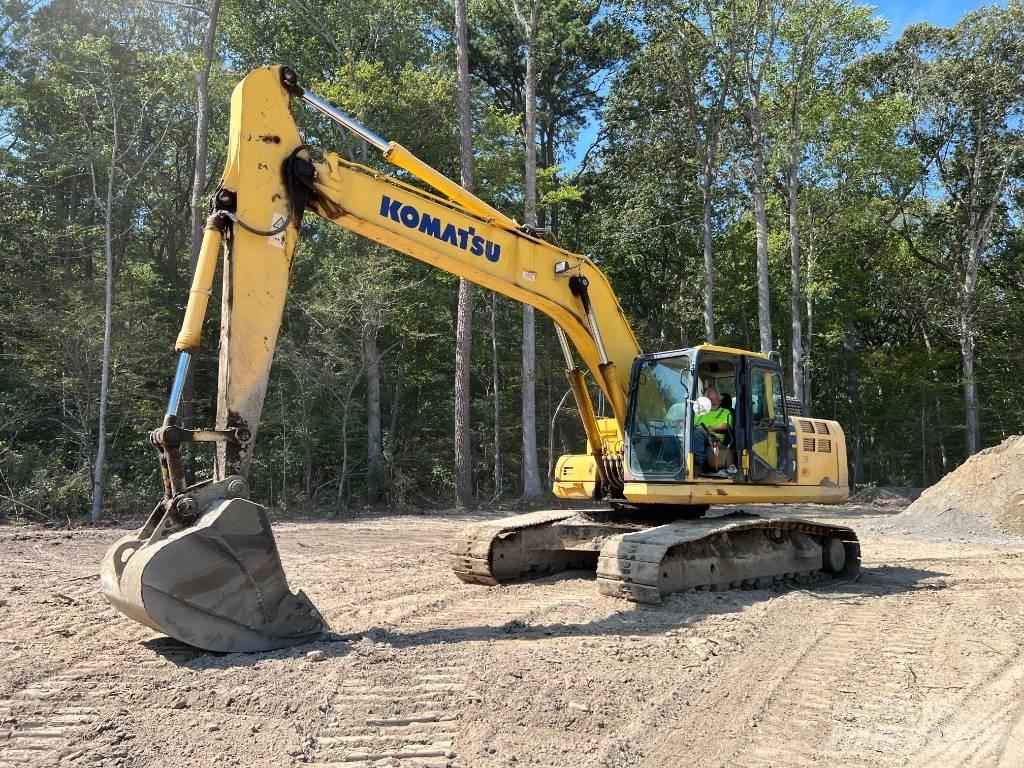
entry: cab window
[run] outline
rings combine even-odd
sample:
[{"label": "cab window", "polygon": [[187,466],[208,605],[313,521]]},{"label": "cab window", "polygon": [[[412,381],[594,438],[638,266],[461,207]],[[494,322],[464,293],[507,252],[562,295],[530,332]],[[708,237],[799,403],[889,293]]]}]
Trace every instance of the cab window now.
[{"label": "cab window", "polygon": [[751,405],[752,423],[758,424],[774,423],[784,418],[784,408],[782,382],[780,373],[757,369],[751,377]]},{"label": "cab window", "polygon": [[755,365],[750,374],[751,419],[750,430],[752,451],[754,459],[750,472],[752,479],[764,481],[788,476],[790,472],[788,446],[782,377],[780,372]]},{"label": "cab window", "polygon": [[637,475],[654,475],[675,478],[685,471],[685,440],[691,376],[689,355],[676,356],[644,361],[638,373],[635,391],[635,401],[630,428],[630,469]]}]

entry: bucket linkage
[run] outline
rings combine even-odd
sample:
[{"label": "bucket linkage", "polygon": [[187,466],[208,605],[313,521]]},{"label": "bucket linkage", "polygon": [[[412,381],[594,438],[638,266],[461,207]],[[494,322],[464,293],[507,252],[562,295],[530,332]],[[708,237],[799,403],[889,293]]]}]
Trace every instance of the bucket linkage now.
[{"label": "bucket linkage", "polygon": [[316,639],[327,626],[307,595],[290,591],[265,507],[247,500],[248,486],[244,477],[236,474],[187,486],[180,449],[185,442],[225,442],[237,447],[249,444],[253,435],[244,427],[223,430],[189,431],[177,425],[173,410],[150,438],[159,453],[165,494],[139,531],[121,538],[106,553],[101,568],[102,591],[107,600],[126,616],[192,646],[218,652],[258,652],[286,647]]}]

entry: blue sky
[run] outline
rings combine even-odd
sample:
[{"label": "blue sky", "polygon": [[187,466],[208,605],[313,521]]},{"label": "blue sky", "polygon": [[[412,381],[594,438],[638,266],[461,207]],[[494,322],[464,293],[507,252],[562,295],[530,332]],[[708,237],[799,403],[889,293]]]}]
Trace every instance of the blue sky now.
[{"label": "blue sky", "polygon": [[897,0],[883,0],[877,3],[877,14],[886,18],[890,23],[892,37],[898,36],[906,26],[915,22],[926,21],[939,26],[951,26],[967,11],[977,8],[986,3],[978,2],[966,2],[962,0],[913,0],[909,2],[901,2]]},{"label": "blue sky", "polygon": [[[875,3],[877,15],[884,17],[890,23],[890,35],[883,43],[898,37],[908,25],[922,21],[926,21],[938,26],[952,26],[968,11],[994,2],[986,2],[982,0],[912,0],[908,2],[897,0],[880,0]],[[570,170],[574,170],[580,158],[597,136],[598,128],[596,121],[592,121],[589,125],[582,129],[576,143],[576,157],[571,158],[564,164]]]}]

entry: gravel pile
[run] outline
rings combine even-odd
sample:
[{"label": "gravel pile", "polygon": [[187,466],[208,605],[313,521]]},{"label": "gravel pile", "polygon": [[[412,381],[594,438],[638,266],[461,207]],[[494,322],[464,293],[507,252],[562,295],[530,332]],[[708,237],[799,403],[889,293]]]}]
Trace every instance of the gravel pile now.
[{"label": "gravel pile", "polygon": [[1008,438],[999,445],[980,452],[928,489],[902,513],[893,519],[893,526],[898,530],[920,535],[985,539],[1024,536],[1024,434]]}]

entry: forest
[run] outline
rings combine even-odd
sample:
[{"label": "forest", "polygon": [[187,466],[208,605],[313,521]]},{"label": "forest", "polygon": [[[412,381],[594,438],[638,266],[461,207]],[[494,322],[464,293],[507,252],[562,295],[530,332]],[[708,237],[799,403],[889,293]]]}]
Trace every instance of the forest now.
[{"label": "forest", "polygon": [[[199,233],[224,163],[230,90],[249,69],[279,62],[291,66],[310,90],[455,179],[467,179],[459,142],[470,146],[474,192],[509,216],[544,229],[561,247],[593,257],[610,280],[644,350],[668,350],[706,342],[782,354],[790,390],[810,413],[839,421],[846,431],[852,486],[930,485],[978,451],[1022,430],[1024,423],[1024,157],[1024,1],[979,7],[948,28],[916,22],[895,35],[875,7],[850,0],[309,0],[0,0],[0,519],[55,523],[145,513],[159,497],[160,471],[148,434],[162,420]],[[583,449],[554,329],[548,318],[306,215],[250,477],[254,498],[282,512],[344,514],[369,504],[434,507],[546,503],[554,459]],[[195,424],[213,427],[219,319],[210,311],[192,390]],[[363,161],[359,143],[313,112],[294,107],[306,142]],[[460,111],[457,28],[468,32],[468,98]],[[199,450],[189,459],[197,478],[210,471],[211,457]]]}]

